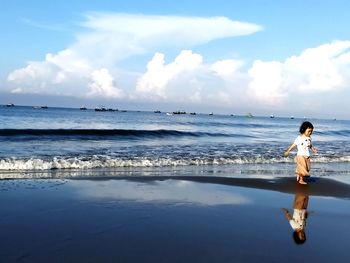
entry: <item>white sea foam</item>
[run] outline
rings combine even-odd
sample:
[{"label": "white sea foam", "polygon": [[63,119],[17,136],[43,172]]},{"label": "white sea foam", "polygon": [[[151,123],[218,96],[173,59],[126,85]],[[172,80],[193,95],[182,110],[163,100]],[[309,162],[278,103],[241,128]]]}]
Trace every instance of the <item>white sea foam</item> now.
[{"label": "white sea foam", "polygon": [[[199,158],[192,158],[188,159],[184,158],[149,158],[143,157],[130,159],[116,158],[108,156],[98,156],[94,155],[89,157],[55,157],[51,159],[29,158],[30,159],[9,158],[0,160],[0,171],[13,171],[34,170],[36,171],[70,169],[84,169],[107,168],[138,167],[158,167],[181,166],[225,165],[234,164],[265,164],[288,163],[294,162],[293,158],[285,158],[281,157],[277,158],[255,157],[246,158],[244,157],[238,157],[226,158],[222,157],[212,158],[205,157]],[[350,156],[341,156],[339,157],[315,157],[312,159],[313,163],[321,163],[350,162]]]}]

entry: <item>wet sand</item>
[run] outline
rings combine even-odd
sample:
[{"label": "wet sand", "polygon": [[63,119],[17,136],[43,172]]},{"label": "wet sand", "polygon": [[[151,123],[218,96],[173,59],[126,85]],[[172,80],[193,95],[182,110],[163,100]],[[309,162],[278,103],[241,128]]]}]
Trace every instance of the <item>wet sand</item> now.
[{"label": "wet sand", "polygon": [[[348,247],[350,240],[350,185],[328,178],[313,178],[307,186],[298,185],[293,178],[253,179],[200,176],[169,176],[141,177],[102,178],[96,179],[0,180],[0,227],[1,239],[0,262],[211,262],[348,262],[350,254]],[[306,241],[301,245],[296,244],[292,237],[293,231],[282,211],[283,207],[293,211],[293,201],[297,195],[307,196],[309,200],[307,208],[308,216],[305,229]]]}]

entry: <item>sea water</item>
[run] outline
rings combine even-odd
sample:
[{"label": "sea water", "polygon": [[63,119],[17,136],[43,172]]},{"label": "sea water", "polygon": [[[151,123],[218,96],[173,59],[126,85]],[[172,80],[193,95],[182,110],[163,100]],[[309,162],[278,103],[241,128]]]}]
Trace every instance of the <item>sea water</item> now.
[{"label": "sea water", "polygon": [[[298,134],[299,126],[306,118],[297,118],[261,116],[245,116],[197,114],[175,114],[163,112],[125,111],[96,111],[92,109],[83,110],[70,108],[50,108],[45,109],[22,106],[8,107],[0,105],[0,178],[23,178],[89,176],[151,175],[168,173],[185,175],[230,174],[245,176],[291,176],[293,172],[295,151],[287,159],[283,155],[284,150],[292,143]],[[350,121],[346,120],[311,119],[307,120],[312,122],[315,128],[312,136],[313,144],[318,149],[318,153],[312,156],[312,172],[314,176],[350,175]]]}]

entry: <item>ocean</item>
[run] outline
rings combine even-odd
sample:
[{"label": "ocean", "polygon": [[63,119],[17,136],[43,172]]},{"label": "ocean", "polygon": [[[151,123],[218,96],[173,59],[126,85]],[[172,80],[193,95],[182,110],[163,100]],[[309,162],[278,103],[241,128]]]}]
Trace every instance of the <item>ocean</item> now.
[{"label": "ocean", "polygon": [[[283,152],[294,140],[298,134],[299,126],[306,118],[300,118],[260,116],[247,116],[210,114],[175,114],[138,111],[96,111],[92,109],[83,110],[70,108],[35,108],[27,106],[16,106],[12,107],[0,106],[0,178],[6,179],[17,178],[57,178],[119,176],[178,175],[219,175],[229,176],[233,174],[246,177],[293,176],[295,151],[287,158],[283,157]],[[350,121],[309,118],[315,128],[312,136],[313,144],[318,150],[317,154],[312,156],[312,176],[350,175]]]}]

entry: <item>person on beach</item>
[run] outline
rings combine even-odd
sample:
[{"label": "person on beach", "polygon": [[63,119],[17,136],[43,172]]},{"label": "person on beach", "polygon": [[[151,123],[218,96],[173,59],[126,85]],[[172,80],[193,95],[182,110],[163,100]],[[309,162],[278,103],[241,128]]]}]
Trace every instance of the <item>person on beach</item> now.
[{"label": "person on beach", "polygon": [[282,209],[284,213],[284,214],[293,230],[293,238],[296,244],[301,244],[305,243],[306,239],[305,228],[306,224],[306,220],[308,216],[307,208],[309,199],[308,195],[304,193],[296,193],[293,205],[294,210],[293,211],[293,216],[289,213],[288,209],[284,208]]},{"label": "person on beach", "polygon": [[311,122],[305,121],[301,125],[299,130],[300,134],[284,153],[284,156],[287,157],[293,148],[297,147],[296,166],[296,179],[298,183],[303,184],[307,184],[303,178],[310,175],[310,149],[313,153],[317,153],[317,149],[312,146],[311,139],[311,135],[314,128]]}]

